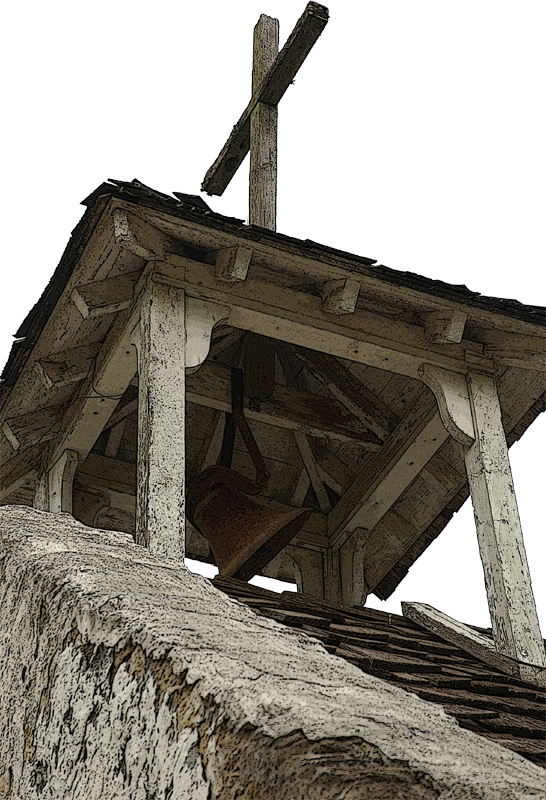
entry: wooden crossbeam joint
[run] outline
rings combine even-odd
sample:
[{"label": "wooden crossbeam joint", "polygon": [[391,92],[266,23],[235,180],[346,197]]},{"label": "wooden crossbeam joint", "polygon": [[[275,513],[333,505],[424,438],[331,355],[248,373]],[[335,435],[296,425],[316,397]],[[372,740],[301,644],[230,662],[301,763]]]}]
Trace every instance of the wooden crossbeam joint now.
[{"label": "wooden crossbeam joint", "polygon": [[291,83],[328,21],[329,12],[326,7],[314,2],[309,2],[286,43],[257,89],[253,93],[251,100],[236,125],[218,157],[205,176],[201,190],[211,195],[222,195],[250,148],[250,126],[251,116],[258,103],[265,103],[273,106],[277,105]]}]

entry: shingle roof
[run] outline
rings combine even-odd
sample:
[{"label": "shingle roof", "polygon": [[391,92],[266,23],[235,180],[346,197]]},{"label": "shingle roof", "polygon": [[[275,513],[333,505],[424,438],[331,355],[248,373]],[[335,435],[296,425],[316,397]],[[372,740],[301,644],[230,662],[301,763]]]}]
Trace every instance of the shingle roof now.
[{"label": "shingle roof", "polygon": [[[461,727],[468,729],[516,752],[538,765],[546,768],[546,690],[498,671],[405,617],[371,609],[343,606],[291,592],[276,593],[234,579],[218,576],[212,581],[216,588],[249,606],[254,612],[306,633],[320,640],[327,651],[352,663],[365,672],[418,695],[422,699],[442,705],[446,713],[457,719]],[[490,630],[476,629],[483,635],[490,635]]]},{"label": "shingle roof", "polygon": [[332,259],[364,274],[372,274],[376,278],[420,292],[467,304],[537,325],[546,326],[545,307],[525,305],[516,300],[488,297],[470,290],[465,285],[454,285],[415,274],[386,267],[373,259],[356,255],[309,240],[302,240],[253,225],[246,225],[243,220],[228,217],[212,211],[204,200],[197,195],[174,192],[175,197],[154,190],[137,180],[129,182],[111,180],[102,184],[81,202],[88,209],[74,230],[59,264],[43,294],[22,323],[16,334],[21,341],[15,343],[0,378],[0,397],[5,388],[15,383],[27,357],[40,334],[51,311],[61,294],[76,262],[83,250],[109,198],[119,198],[178,217],[184,220],[203,224],[214,229],[234,233],[250,241],[261,241],[323,260]]}]

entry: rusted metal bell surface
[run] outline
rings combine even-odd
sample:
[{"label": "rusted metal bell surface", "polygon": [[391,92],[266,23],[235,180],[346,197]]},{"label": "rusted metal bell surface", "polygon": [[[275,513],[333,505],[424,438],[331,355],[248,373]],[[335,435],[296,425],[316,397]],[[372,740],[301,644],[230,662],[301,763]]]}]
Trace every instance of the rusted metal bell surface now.
[{"label": "rusted metal bell surface", "polygon": [[233,486],[218,482],[220,478],[236,480],[244,477],[225,468],[215,467],[198,477],[188,492],[188,516],[191,522],[209,540],[220,574],[247,581],[256,574],[284,548],[307,521],[311,512],[309,508],[299,509],[285,513],[276,513],[259,505]]}]

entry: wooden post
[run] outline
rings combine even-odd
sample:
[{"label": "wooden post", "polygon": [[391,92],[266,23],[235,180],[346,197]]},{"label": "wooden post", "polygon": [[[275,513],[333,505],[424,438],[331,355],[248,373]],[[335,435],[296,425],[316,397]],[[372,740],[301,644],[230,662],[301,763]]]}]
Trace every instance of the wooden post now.
[{"label": "wooden post", "polygon": [[215,324],[229,315],[229,308],[196,298],[186,297],[183,288],[163,283],[160,273],[152,275],[142,295],[140,321],[131,338],[138,351],[138,368],[139,374],[136,541],[160,556],[181,560],[185,553],[185,375],[199,368],[209,353],[212,330]]},{"label": "wooden post", "polygon": [[[250,179],[249,202],[249,224],[254,224],[276,231],[277,156],[277,106],[259,101],[252,112],[250,123]],[[252,93],[256,91],[278,55],[279,24],[277,20],[262,14],[254,30]]]},{"label": "wooden post", "polygon": [[184,559],[185,455],[185,297],[184,290],[151,280],[144,292],[141,311],[140,334],[134,341],[139,351],[139,400],[136,541],[158,555],[179,560]]},{"label": "wooden post", "polygon": [[465,451],[465,460],[472,499],[495,644],[497,651],[520,661],[541,666],[546,665],[545,653],[536,610],[509,460],[507,446],[501,419],[501,412],[494,379],[492,375],[471,371],[468,375],[468,388],[476,437],[474,443]]}]

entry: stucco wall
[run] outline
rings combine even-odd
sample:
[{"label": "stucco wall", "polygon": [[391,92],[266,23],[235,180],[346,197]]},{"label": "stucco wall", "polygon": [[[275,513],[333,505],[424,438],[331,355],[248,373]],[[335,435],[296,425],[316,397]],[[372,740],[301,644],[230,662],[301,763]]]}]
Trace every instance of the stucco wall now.
[{"label": "stucco wall", "polygon": [[218,798],[306,800],[344,798],[419,800],[478,798],[496,800],[544,798],[544,772],[521,757],[457,726],[440,708],[385,683],[326,653],[318,642],[255,615],[173,561],[161,560],[133,543],[129,535],[88,529],[66,514],[54,515],[20,506],[0,507],[0,723],[0,798],[114,800],[214,800]]}]

